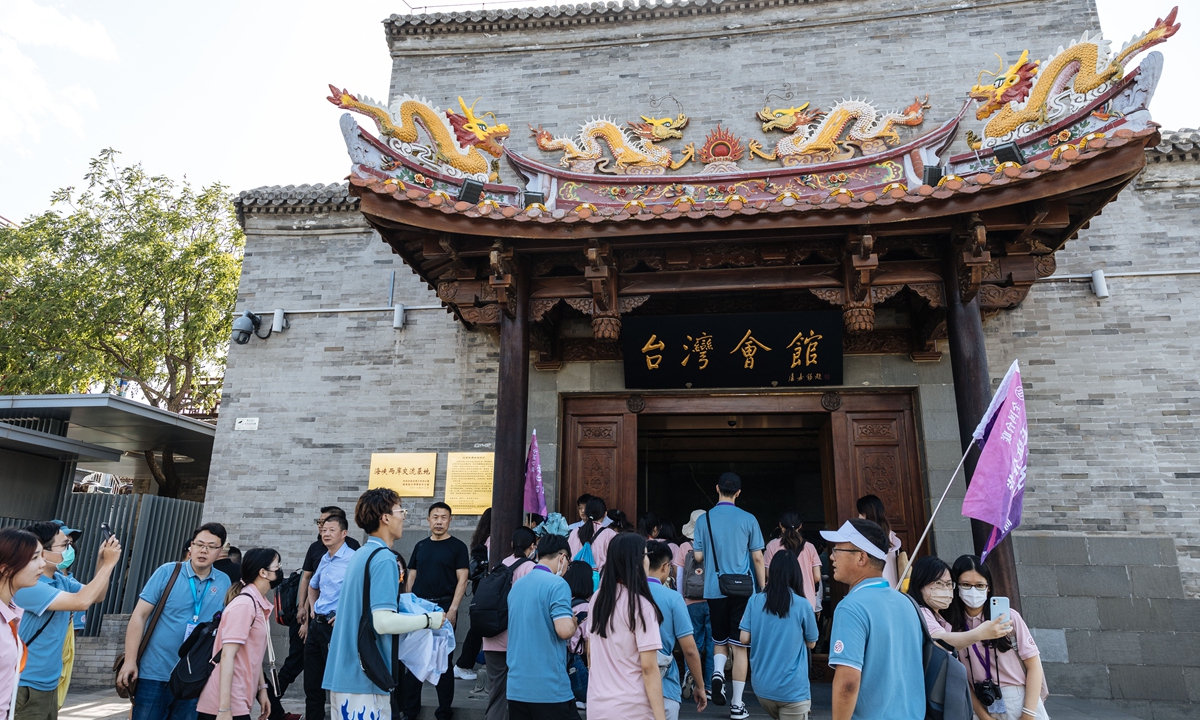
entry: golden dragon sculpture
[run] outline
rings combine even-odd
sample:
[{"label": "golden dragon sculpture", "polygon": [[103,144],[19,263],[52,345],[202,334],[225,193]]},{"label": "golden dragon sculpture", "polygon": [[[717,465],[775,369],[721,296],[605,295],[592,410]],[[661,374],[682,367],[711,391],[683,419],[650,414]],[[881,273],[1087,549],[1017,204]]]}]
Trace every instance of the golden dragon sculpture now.
[{"label": "golden dragon sculpture", "polygon": [[975,115],[979,120],[992,119],[985,125],[983,138],[969,137],[972,145],[995,144],[994,139],[1005,138],[1014,133],[1023,135],[1069,114],[1101,94],[1124,76],[1124,63],[1135,55],[1165,41],[1176,33],[1180,26],[1175,23],[1177,6],[1165,18],[1159,19],[1151,29],[1133,38],[1113,57],[1106,42],[1100,35],[1090,39],[1086,31],[1082,38],[1044,61],[1030,61],[1028,49],[1008,69],[994,74],[995,80],[989,84],[977,83],[968,94],[981,103]]},{"label": "golden dragon sculpture", "polygon": [[[689,118],[682,113],[674,118],[656,118],[641,116],[642,123],[629,122],[629,129],[622,128],[609,119],[597,119],[584,123],[577,138],[557,137],[540,127],[529,126],[539,149],[549,152],[562,150],[563,154],[559,164],[579,172],[603,171],[624,174],[637,174],[654,175],[678,169],[695,157],[694,143],[686,145],[679,161],[673,161],[671,150],[654,144],[663,140],[683,138],[682,129],[688,124]],[[607,147],[615,163],[615,170],[607,170],[609,159],[605,157],[601,143]]]},{"label": "golden dragon sculpture", "polygon": [[[329,85],[332,95],[327,98],[335,106],[370,117],[386,142],[391,139],[406,144],[418,144],[420,127],[433,145],[433,159],[464,174],[493,181],[499,177],[481,150],[497,158],[503,153],[502,141],[510,135],[507,125],[500,123],[489,125],[484,119],[489,117],[494,121],[496,116],[490,112],[477,116],[474,111],[474,103],[468,107],[460,96],[458,100],[462,115],[449,110],[443,113],[426,100],[405,95],[398,98],[393,102],[394,111],[365,96],[357,96]],[[389,142],[389,147],[405,153],[404,150]]]},{"label": "golden dragon sculpture", "polygon": [[929,108],[928,95],[924,99],[916,98],[915,102],[900,112],[888,111],[880,113],[871,103],[857,100],[844,100],[836,104],[827,113],[815,108],[810,110],[808,102],[798,107],[773,110],[765,106],[756,116],[763,121],[762,131],[780,130],[789,134],[778,142],[771,153],[763,153],[761,143],[752,140],[748,144],[750,153],[766,160],[779,160],[785,165],[801,165],[842,160],[853,158],[857,149],[865,155],[876,153],[901,142],[895,126],[915,126],[923,123],[923,109]]}]

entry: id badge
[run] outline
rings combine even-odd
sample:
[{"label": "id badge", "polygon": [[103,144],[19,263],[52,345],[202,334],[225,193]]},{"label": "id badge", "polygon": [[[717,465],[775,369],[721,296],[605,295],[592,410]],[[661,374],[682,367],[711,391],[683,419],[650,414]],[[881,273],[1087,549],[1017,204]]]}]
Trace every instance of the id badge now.
[{"label": "id badge", "polygon": [[1006,704],[1002,696],[996,698],[996,701],[986,709],[990,715],[1003,716],[1007,715],[1007,709]]},{"label": "id badge", "polygon": [[185,642],[190,636],[197,626],[197,624],[192,623],[188,623],[185,628],[184,638]]}]

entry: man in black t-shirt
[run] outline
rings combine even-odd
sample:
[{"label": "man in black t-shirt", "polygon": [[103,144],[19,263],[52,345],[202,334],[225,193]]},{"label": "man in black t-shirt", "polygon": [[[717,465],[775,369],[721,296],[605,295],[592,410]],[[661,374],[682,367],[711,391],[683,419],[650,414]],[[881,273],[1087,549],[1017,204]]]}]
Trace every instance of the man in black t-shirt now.
[{"label": "man in black t-shirt", "polygon": [[[407,577],[407,591],[437,604],[445,611],[445,620],[456,627],[458,613],[468,582],[470,557],[466,543],[448,534],[453,511],[445,502],[435,502],[430,507],[428,518],[431,536],[420,541],[414,547],[409,561]],[[447,661],[447,669],[440,677],[437,684],[438,707],[435,713],[436,720],[451,720],[454,686],[452,658]],[[415,720],[420,711],[421,682],[407,670],[404,677],[404,716],[406,720]]]}]

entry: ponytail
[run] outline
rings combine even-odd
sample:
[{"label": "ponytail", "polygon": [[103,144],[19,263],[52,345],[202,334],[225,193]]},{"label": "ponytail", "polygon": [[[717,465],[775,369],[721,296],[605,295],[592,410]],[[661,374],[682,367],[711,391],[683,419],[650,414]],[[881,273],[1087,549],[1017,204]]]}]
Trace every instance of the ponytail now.
[{"label": "ponytail", "polygon": [[592,542],[596,533],[594,523],[602,523],[606,515],[607,507],[603,498],[597,497],[593,497],[587,501],[585,508],[585,522],[577,528],[577,535],[581,545]]},{"label": "ponytail", "polygon": [[805,541],[798,529],[802,526],[802,522],[798,514],[792,511],[787,511],[781,517],[779,522],[782,529],[781,538],[782,546],[797,558],[805,546]]}]

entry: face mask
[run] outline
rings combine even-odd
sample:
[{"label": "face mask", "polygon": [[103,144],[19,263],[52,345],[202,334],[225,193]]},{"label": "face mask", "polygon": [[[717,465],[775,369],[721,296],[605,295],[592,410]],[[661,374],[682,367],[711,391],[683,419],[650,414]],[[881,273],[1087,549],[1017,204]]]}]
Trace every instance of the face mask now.
[{"label": "face mask", "polygon": [[927,604],[931,607],[937,610],[943,610],[949,607],[952,601],[953,595],[952,591],[948,589],[938,589],[930,588],[924,591],[924,596]]},{"label": "face mask", "polygon": [[960,596],[963,601],[969,608],[974,609],[982,607],[987,599],[987,591],[970,588],[962,588],[960,591]]},{"label": "face mask", "polygon": [[75,550],[73,546],[68,546],[62,553],[62,561],[58,563],[57,567],[61,570],[66,570],[71,567],[75,559]]},{"label": "face mask", "polygon": [[270,580],[269,585],[270,589],[275,589],[281,585],[284,579],[282,572],[282,570],[276,570],[275,573],[275,577]]}]

